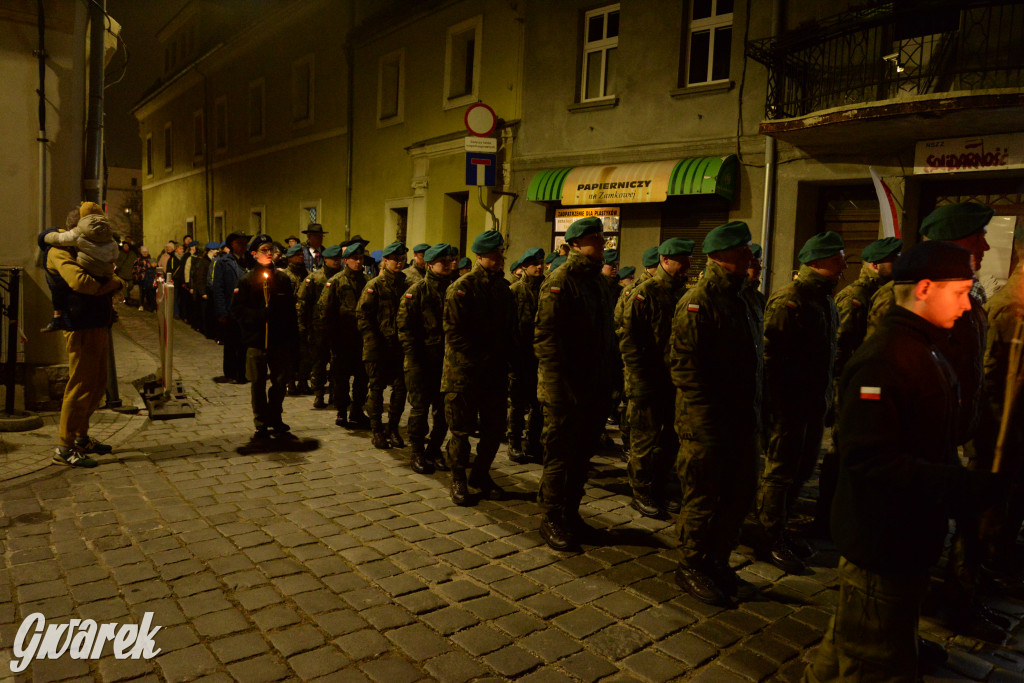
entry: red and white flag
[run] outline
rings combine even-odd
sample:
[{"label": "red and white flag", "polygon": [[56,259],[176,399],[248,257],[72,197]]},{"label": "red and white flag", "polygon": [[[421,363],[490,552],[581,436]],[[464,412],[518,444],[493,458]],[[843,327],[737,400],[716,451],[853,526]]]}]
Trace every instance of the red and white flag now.
[{"label": "red and white flag", "polygon": [[860,398],[864,400],[881,400],[881,388],[879,387],[862,386],[860,389]]},{"label": "red and white flag", "polygon": [[901,237],[899,221],[899,213],[891,190],[872,167],[868,167],[870,172],[880,207],[882,228],[882,237]]}]

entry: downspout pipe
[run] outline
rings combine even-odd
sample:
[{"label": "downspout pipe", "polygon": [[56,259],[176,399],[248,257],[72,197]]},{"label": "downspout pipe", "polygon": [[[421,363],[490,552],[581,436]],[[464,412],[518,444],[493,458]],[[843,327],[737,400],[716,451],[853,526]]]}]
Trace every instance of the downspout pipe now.
[{"label": "downspout pipe", "polygon": [[[761,239],[764,266],[760,288],[763,293],[771,292],[772,267],[773,257],[772,243],[774,227],[775,202],[777,167],[777,144],[775,138],[769,135],[765,140],[765,168]],[[773,0],[771,4],[771,37],[777,36],[781,33],[782,21],[782,0]]]},{"label": "downspout pipe", "polygon": [[40,234],[47,229],[47,146],[48,142],[46,128],[46,91],[45,78],[47,54],[45,48],[45,23],[44,0],[37,0],[38,20],[38,48],[36,52],[38,63],[38,72],[39,86],[37,91],[38,97],[38,133],[37,137],[38,155],[38,226]]},{"label": "downspout pipe", "polygon": [[88,70],[89,80],[88,109],[86,131],[86,151],[83,178],[83,195],[85,200],[98,203],[102,202],[103,113],[104,107],[104,42],[106,26],[106,0],[90,0],[89,5],[90,31],[90,49]]},{"label": "downspout pipe", "polygon": [[353,169],[354,147],[353,131],[354,121],[354,61],[355,51],[353,43],[356,35],[354,23],[355,19],[355,3],[349,3],[349,24],[348,39],[345,45],[346,67],[346,89],[347,93],[346,112],[346,179],[345,202],[345,227],[344,232],[346,241],[351,237],[352,198],[353,194]]}]

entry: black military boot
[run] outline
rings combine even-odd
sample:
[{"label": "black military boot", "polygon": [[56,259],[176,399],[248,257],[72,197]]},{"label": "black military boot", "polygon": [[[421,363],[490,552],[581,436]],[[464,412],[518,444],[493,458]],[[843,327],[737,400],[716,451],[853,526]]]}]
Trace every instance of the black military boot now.
[{"label": "black military boot", "polygon": [[728,602],[723,592],[714,579],[706,572],[680,564],[676,569],[674,577],[676,584],[685,591],[702,602],[710,605],[723,606]]},{"label": "black military boot", "polygon": [[296,396],[301,395],[298,389],[298,385],[294,382],[290,382],[287,386],[286,394],[289,396]]},{"label": "black military boot", "polygon": [[433,463],[426,457],[423,443],[421,441],[417,442],[412,442],[411,447],[412,452],[411,461],[411,466],[414,472],[421,474],[429,474],[433,473],[434,469]]},{"label": "black military boot", "polygon": [[363,430],[368,429],[370,426],[369,418],[365,415],[362,409],[353,405],[349,411],[348,425],[350,429]]},{"label": "black military boot", "polygon": [[401,435],[397,424],[389,423],[386,432],[386,436],[393,446],[397,448],[404,448],[405,443]]},{"label": "black military boot", "polygon": [[335,424],[340,427],[349,428],[350,424],[346,418],[346,413],[343,411],[338,411],[335,421]]},{"label": "black military boot", "polygon": [[383,429],[378,427],[373,429],[371,439],[372,445],[376,448],[383,450],[391,449],[392,445],[388,439]]},{"label": "black military boot", "polygon": [[452,480],[450,490],[451,501],[458,506],[471,506],[465,470],[458,467],[452,469]]},{"label": "black military boot", "polygon": [[544,516],[539,529],[540,536],[548,546],[555,550],[562,551],[568,551],[578,549],[578,543],[572,531],[561,515],[556,513],[549,513]]},{"label": "black military boot", "polygon": [[507,457],[508,455],[509,460],[517,464],[521,464],[526,462],[529,460],[522,448],[522,440],[520,436],[510,434],[508,438]]},{"label": "black military boot", "polygon": [[434,444],[429,444],[426,449],[426,457],[433,465],[437,471],[450,471],[440,445]]},{"label": "black military boot", "polygon": [[323,392],[321,391],[314,392],[314,397],[313,408],[318,410],[326,408],[326,404],[324,400]]},{"label": "black military boot", "polygon": [[296,383],[296,389],[299,395],[308,395],[312,394],[312,390],[310,388],[306,380],[302,380]]},{"label": "black military boot", "polygon": [[631,506],[645,517],[654,518],[661,516],[661,510],[657,502],[649,489],[633,490],[633,496]]}]

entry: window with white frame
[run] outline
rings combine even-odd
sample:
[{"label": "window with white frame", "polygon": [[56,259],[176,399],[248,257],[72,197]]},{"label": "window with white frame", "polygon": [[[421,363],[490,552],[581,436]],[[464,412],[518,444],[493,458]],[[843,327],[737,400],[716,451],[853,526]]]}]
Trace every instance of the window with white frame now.
[{"label": "window with white frame", "polygon": [[378,90],[377,115],[378,125],[382,126],[400,123],[404,120],[404,62],[405,50],[401,49],[383,56],[379,59],[378,76]]},{"label": "window with white frame", "polygon": [[450,108],[476,102],[479,83],[482,42],[482,14],[473,18],[450,27],[447,29],[444,87],[445,107]]},{"label": "window with white frame", "polygon": [[305,229],[310,224],[315,223],[322,224],[322,217],[320,209],[320,200],[308,200],[300,203],[299,212],[299,225],[300,229]]},{"label": "window with white frame", "polygon": [[164,147],[163,147],[165,166],[164,165],[165,171],[171,171],[173,167],[172,127],[172,122],[166,122],[164,129]]},{"label": "window with white frame", "polygon": [[314,90],[315,73],[314,66],[314,55],[310,54],[294,62],[292,66],[292,117],[293,123],[299,125],[312,122],[313,118]]},{"label": "window with white frame", "polygon": [[147,177],[153,177],[153,149],[152,134],[147,134],[145,146],[145,171]]},{"label": "window with white frame", "polygon": [[204,115],[203,110],[198,110],[194,112],[193,123],[193,157],[196,162],[201,161],[205,153],[205,132]]},{"label": "window with white frame", "polygon": [[249,139],[255,141],[263,138],[265,125],[265,82],[263,78],[250,83],[248,91],[248,135]]},{"label": "window with white frame", "polygon": [[730,71],[730,61],[732,41],[733,6],[735,0],[690,0],[689,5],[689,15],[686,57],[685,85],[695,85],[728,80]]},{"label": "window with white frame", "polygon": [[580,102],[614,97],[616,89],[617,53],[619,30],[620,4],[614,4],[590,11],[585,14],[583,39]]},{"label": "window with white frame", "polygon": [[226,96],[220,96],[215,100],[214,107],[214,125],[215,147],[218,151],[223,151],[227,149],[227,105]]}]

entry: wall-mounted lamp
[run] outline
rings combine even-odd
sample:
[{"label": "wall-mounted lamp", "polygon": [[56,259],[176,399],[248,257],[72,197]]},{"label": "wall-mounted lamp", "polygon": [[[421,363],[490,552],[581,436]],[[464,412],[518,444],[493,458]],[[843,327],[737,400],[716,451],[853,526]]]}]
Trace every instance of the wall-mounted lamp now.
[{"label": "wall-mounted lamp", "polygon": [[899,51],[883,56],[883,60],[890,62],[893,64],[897,73],[902,73],[905,69],[901,62]]}]

